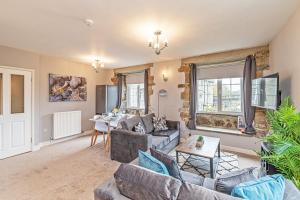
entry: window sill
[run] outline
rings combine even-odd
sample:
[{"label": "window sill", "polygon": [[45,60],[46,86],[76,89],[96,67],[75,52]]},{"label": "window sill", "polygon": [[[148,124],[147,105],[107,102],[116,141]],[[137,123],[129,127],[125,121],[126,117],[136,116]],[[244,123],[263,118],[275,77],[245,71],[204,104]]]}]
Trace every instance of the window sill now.
[{"label": "window sill", "polygon": [[248,137],[252,137],[252,135],[248,135],[243,133],[239,130],[224,129],[222,128],[207,127],[201,126],[196,126],[196,129],[202,131],[216,132],[226,134],[241,136]]},{"label": "window sill", "polygon": [[234,116],[242,116],[242,113],[238,113],[226,112],[228,113],[224,112],[198,112],[195,114],[202,114],[215,115],[219,115]]}]

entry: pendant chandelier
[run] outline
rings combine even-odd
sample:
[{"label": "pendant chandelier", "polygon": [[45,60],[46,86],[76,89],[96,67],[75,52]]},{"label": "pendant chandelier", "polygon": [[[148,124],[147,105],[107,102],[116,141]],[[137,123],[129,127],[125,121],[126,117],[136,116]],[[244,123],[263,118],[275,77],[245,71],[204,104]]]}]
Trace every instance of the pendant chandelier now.
[{"label": "pendant chandelier", "polygon": [[154,32],[154,35],[151,41],[150,40],[148,46],[152,48],[152,50],[153,48],[155,52],[158,56],[161,52],[161,51],[167,47],[168,47],[168,43],[167,38],[163,38],[162,33],[162,31],[158,30]]},{"label": "pendant chandelier", "polygon": [[98,59],[96,59],[92,64],[92,66],[96,72],[97,74],[99,72],[100,68],[104,68],[104,62],[102,62]]}]

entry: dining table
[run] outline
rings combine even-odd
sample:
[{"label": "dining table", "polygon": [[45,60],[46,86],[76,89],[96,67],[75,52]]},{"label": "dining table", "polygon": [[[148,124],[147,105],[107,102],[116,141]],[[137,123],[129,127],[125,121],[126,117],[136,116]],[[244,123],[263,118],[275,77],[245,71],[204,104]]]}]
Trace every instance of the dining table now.
[{"label": "dining table", "polygon": [[[120,127],[119,123],[120,121],[129,117],[130,117],[129,115],[125,114],[119,114],[107,113],[109,114],[95,115],[93,118],[89,119],[91,121],[96,123],[99,122],[104,122],[107,126],[107,130],[106,139],[104,132],[102,133],[103,135],[104,148],[106,152],[110,152],[111,138],[111,131],[112,129],[116,129],[119,125]],[[93,133],[92,138],[91,146],[95,144],[97,137],[100,134],[98,130],[95,129],[94,131],[94,135]],[[94,141],[93,143],[93,138],[94,136]]]}]

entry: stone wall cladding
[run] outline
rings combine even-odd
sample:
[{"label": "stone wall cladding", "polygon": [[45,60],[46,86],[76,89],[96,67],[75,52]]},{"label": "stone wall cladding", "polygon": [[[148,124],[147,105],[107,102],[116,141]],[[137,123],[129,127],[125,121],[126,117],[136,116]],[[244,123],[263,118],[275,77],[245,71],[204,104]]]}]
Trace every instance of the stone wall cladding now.
[{"label": "stone wall cladding", "polygon": [[[185,73],[185,79],[184,83],[178,84],[178,88],[183,90],[181,94],[181,99],[183,100],[183,104],[180,110],[180,116],[182,120],[183,120],[186,124],[189,118],[190,90],[190,69],[189,65],[192,63],[203,64],[207,64],[237,59],[242,58],[246,58],[246,56],[255,54],[256,58],[257,66],[257,71],[256,73],[257,77],[263,76],[264,70],[269,70],[269,45],[265,46],[243,49],[230,51],[210,54],[192,57],[182,59],[182,64],[178,71],[178,72]],[[266,114],[264,109],[256,109],[255,117],[254,122],[258,137],[262,136],[266,134],[268,130],[268,126],[266,120]],[[214,122],[212,121],[209,123],[214,124]]]},{"label": "stone wall cladding", "polygon": [[222,128],[234,130],[238,130],[238,116],[229,115],[219,114],[213,114],[201,113],[197,113],[196,116],[196,124],[199,125],[207,127]]}]

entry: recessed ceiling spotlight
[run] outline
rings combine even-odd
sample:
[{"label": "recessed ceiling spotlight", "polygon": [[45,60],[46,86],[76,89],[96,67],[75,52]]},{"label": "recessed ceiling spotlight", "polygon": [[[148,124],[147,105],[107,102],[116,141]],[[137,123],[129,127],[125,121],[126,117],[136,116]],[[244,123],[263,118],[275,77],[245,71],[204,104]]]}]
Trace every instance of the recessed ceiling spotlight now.
[{"label": "recessed ceiling spotlight", "polygon": [[94,22],[92,19],[84,19],[84,23],[89,27],[93,26]]}]

